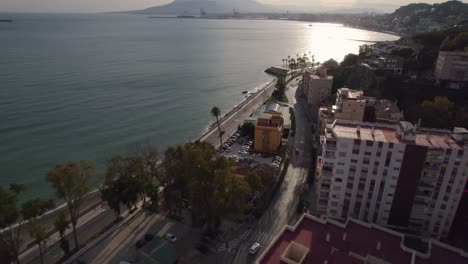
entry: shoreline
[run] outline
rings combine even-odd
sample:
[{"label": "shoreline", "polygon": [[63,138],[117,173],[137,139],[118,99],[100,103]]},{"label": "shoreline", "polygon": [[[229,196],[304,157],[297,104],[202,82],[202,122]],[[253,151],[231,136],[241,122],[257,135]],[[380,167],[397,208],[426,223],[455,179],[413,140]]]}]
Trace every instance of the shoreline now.
[{"label": "shoreline", "polygon": [[[246,98],[224,115],[219,120],[221,124],[224,123],[234,115],[238,113],[242,110],[251,102],[255,99],[274,83],[276,82],[277,78],[274,78],[273,80],[262,85],[262,88],[258,89],[258,87],[253,88],[255,92],[251,93],[251,96]],[[88,206],[83,205],[80,211],[80,215],[84,213],[99,205],[101,201],[100,196],[98,193],[100,189],[98,185],[93,190],[86,194],[84,200],[88,199]],[[63,210],[66,210],[66,203],[61,203],[54,208],[46,212],[42,215],[37,218],[37,219],[46,221],[57,213]],[[210,134],[217,130],[217,126],[216,125],[208,127],[207,131],[203,132],[200,136],[197,137],[193,140],[202,140]],[[24,252],[32,246],[29,242],[22,246],[25,246],[20,252]],[[1,234],[10,228],[5,228],[0,231]],[[19,222],[11,226],[14,228],[18,227]],[[26,224],[30,221],[26,221],[22,225]],[[49,230],[55,230],[53,228]]]}]

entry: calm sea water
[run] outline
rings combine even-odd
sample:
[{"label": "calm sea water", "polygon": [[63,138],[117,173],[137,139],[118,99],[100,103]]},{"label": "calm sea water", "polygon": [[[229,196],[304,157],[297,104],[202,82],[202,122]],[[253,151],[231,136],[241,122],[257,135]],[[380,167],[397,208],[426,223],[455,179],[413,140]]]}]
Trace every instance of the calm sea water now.
[{"label": "calm sea water", "polygon": [[[396,36],[343,27],[339,25],[276,21],[198,20],[182,19],[153,19],[136,15],[8,15],[15,23],[0,23],[0,186],[15,181],[29,185],[28,195],[52,195],[45,181],[46,172],[56,164],[69,160],[85,159],[94,163],[100,173],[106,160],[115,154],[128,152],[135,144],[150,141],[155,143],[162,149],[195,138],[205,131],[212,119],[209,110],[215,104],[225,112],[243,100],[242,91],[259,87],[273,79],[262,72],[269,66],[281,63],[281,59],[289,55],[311,51],[319,62],[333,57],[340,61],[346,54],[358,51],[358,47],[366,41],[395,40]],[[99,172],[93,180],[99,182]]]}]

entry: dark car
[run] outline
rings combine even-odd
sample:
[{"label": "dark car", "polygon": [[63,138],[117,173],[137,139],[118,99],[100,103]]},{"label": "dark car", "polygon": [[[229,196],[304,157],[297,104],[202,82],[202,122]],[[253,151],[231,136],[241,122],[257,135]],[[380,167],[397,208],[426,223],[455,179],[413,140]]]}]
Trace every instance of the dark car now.
[{"label": "dark car", "polygon": [[145,246],[146,242],[143,240],[138,240],[135,245],[137,249],[138,248],[143,248],[141,247]]},{"label": "dark car", "polygon": [[149,234],[145,234],[144,239],[147,241],[149,241],[153,240],[154,236],[153,234],[147,233]]}]

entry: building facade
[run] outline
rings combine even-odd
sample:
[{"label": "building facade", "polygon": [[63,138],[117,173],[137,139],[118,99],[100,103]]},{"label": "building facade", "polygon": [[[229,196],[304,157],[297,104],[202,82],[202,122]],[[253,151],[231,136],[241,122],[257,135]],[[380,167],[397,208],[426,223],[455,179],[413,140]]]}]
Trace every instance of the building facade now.
[{"label": "building facade", "polygon": [[363,90],[355,90],[347,88],[338,89],[336,96],[336,103],[332,107],[335,119],[352,120],[359,121],[363,121],[366,105],[366,98],[364,98]]},{"label": "building facade", "polygon": [[434,74],[436,78],[440,83],[445,84],[450,88],[459,89],[465,86],[468,82],[468,52],[444,51],[440,51],[438,57],[436,65]]},{"label": "building facade", "polygon": [[321,103],[327,99],[331,94],[332,87],[333,83],[333,76],[328,76],[325,67],[320,67],[316,69],[308,69],[303,73],[303,77],[301,85],[301,90],[307,101],[313,109],[319,107]]},{"label": "building facade", "polygon": [[320,107],[318,113],[318,123],[317,127],[323,132],[327,124],[333,123],[335,119],[345,120],[360,121],[386,123],[394,124],[404,119],[403,118],[403,114],[400,110],[395,102],[385,99],[379,99],[372,97],[364,96],[364,92],[361,90],[355,90],[347,88],[341,88],[337,90],[335,105],[328,107]]},{"label": "building facade", "polygon": [[272,103],[267,106],[264,113],[260,114],[257,119],[255,126],[254,146],[255,152],[272,153],[276,153],[281,145],[283,128],[284,124],[284,120],[282,114],[279,110],[280,107],[279,104]]},{"label": "building facade", "polygon": [[321,139],[322,153],[318,160],[316,181],[317,207],[319,213],[338,219],[354,218],[386,226],[400,227],[426,235],[438,238],[448,235],[468,177],[468,131],[458,128],[453,131],[423,129],[406,122],[400,122],[399,125],[361,122],[355,121],[335,120],[335,122],[327,127]]},{"label": "building facade", "polygon": [[379,68],[380,69],[384,71],[393,73],[394,74],[401,75],[403,72],[404,61],[400,58],[395,56],[388,56],[384,57],[379,57],[377,60],[377,64]]}]

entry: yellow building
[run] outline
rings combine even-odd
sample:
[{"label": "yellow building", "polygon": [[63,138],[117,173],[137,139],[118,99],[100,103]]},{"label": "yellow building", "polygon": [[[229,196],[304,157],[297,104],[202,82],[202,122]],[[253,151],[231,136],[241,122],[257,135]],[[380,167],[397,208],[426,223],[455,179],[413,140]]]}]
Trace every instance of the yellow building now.
[{"label": "yellow building", "polygon": [[276,153],[281,144],[284,120],[282,116],[282,113],[278,111],[280,105],[273,103],[268,105],[264,113],[260,114],[257,119],[255,127],[254,148],[256,152],[272,153]]}]

